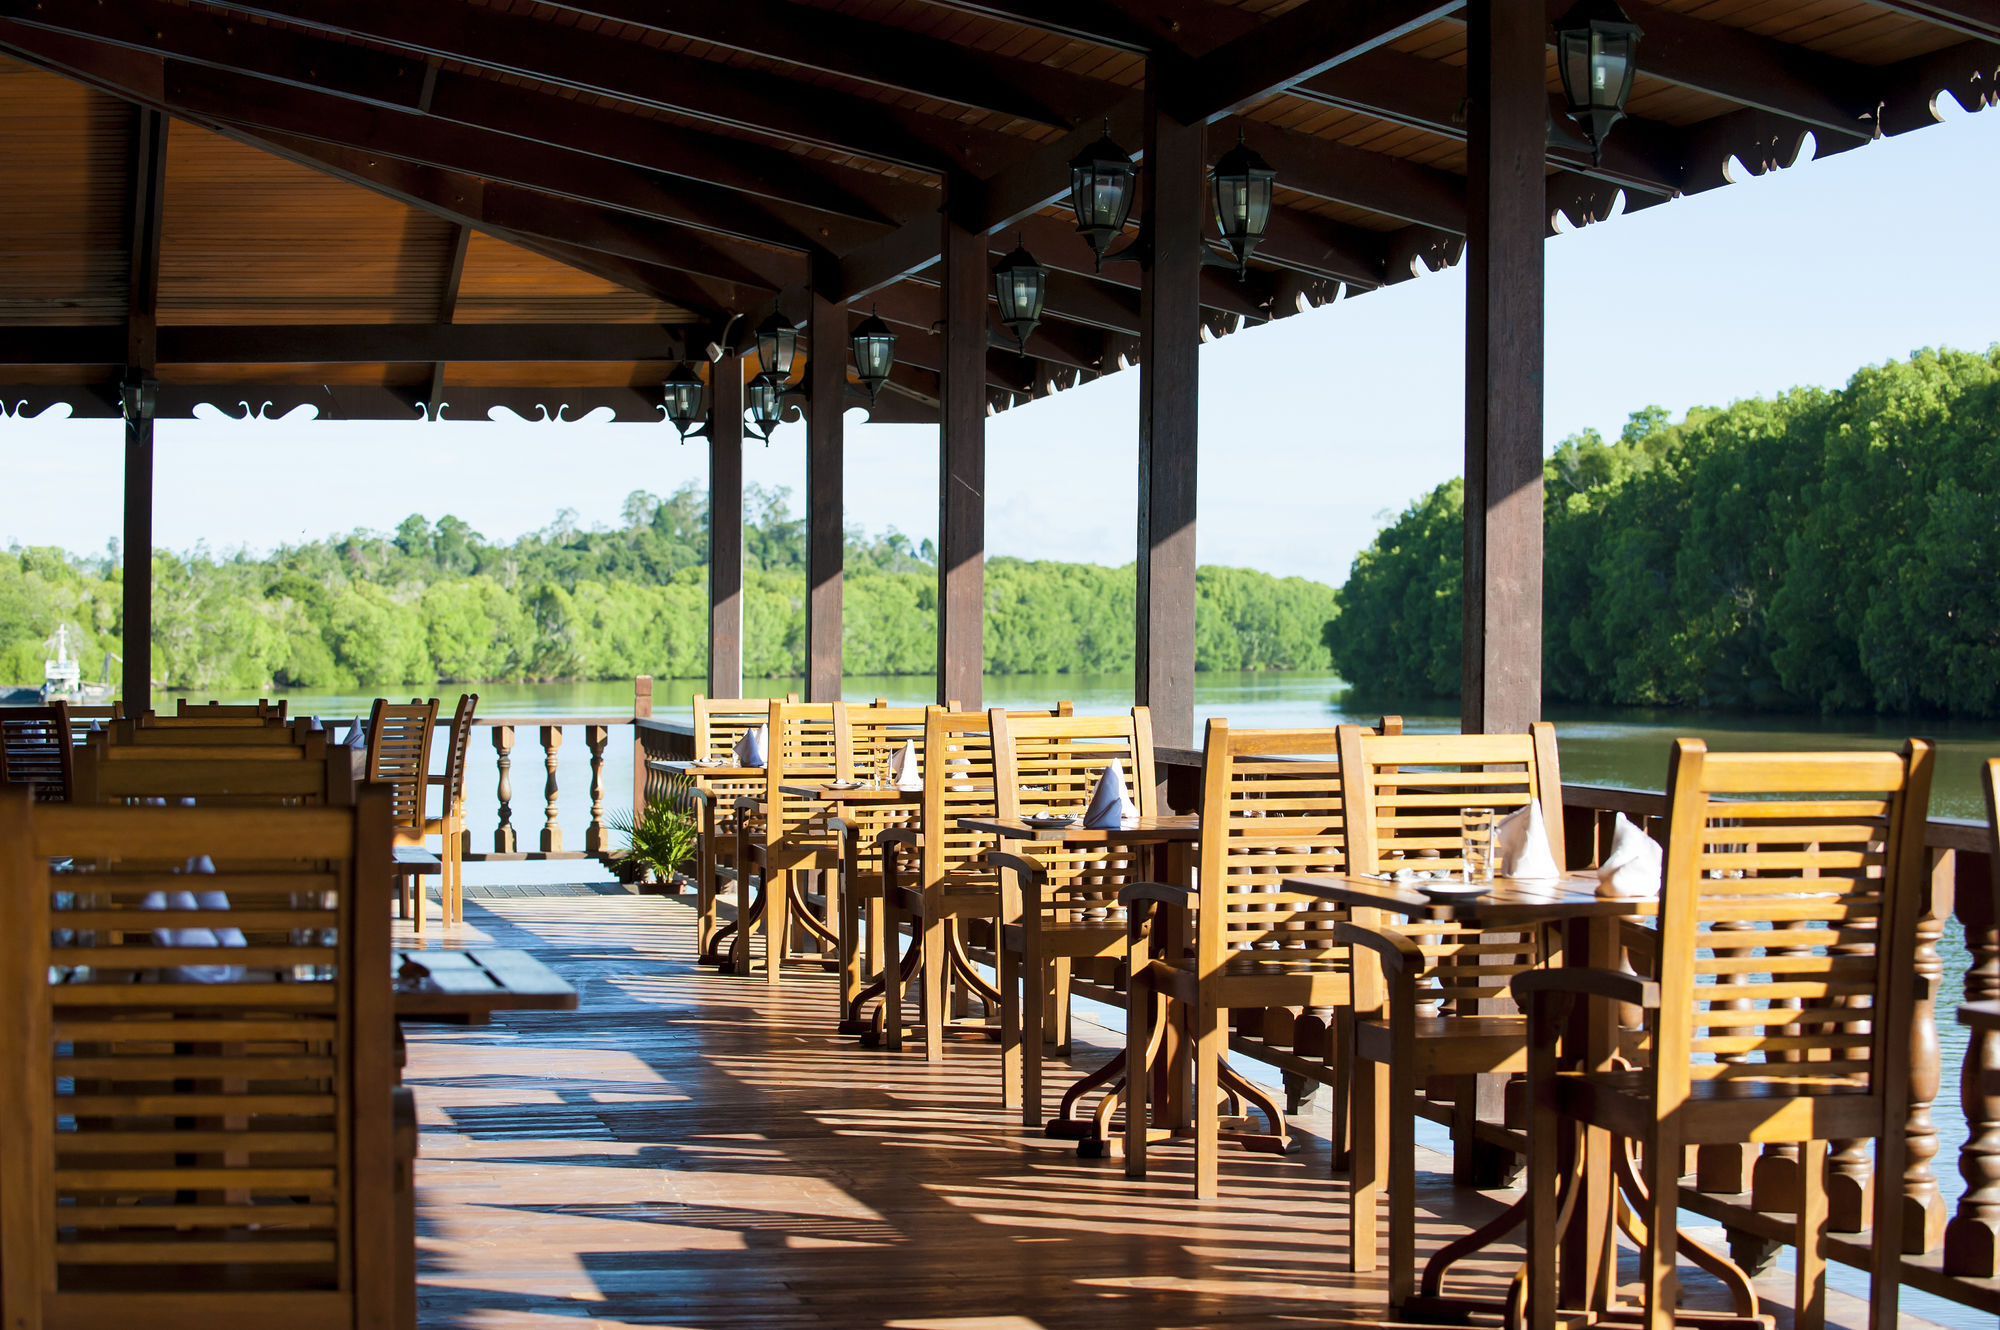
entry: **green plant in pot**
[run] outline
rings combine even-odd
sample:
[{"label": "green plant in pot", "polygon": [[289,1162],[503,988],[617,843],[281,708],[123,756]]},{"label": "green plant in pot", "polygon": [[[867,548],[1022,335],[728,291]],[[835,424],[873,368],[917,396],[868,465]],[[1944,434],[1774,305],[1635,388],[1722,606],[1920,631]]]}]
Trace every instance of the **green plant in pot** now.
[{"label": "green plant in pot", "polygon": [[651,801],[637,818],[629,809],[614,815],[608,822],[612,830],[626,838],[623,855],[611,866],[620,880],[631,884],[643,881],[672,882],[675,873],[692,860],[698,835],[698,826],[686,788],[676,788],[661,799]]}]

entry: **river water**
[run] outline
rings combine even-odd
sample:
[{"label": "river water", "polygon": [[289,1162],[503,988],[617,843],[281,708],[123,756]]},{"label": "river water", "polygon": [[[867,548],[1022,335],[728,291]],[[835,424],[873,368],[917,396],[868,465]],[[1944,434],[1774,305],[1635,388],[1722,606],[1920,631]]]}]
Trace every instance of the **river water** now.
[{"label": "river water", "polygon": [[[1701,737],[1717,750],[1894,749],[1912,733],[1938,741],[1940,754],[1931,803],[1931,816],[1985,819],[1977,772],[1981,761],[2000,754],[2000,725],[1679,710],[1557,707],[1546,714],[1557,726],[1565,782],[1657,790],[1664,788],[1670,741],[1679,736]],[[1400,713],[1411,731],[1457,731],[1456,703],[1434,699],[1353,699],[1339,677],[1326,673],[1198,673],[1195,686],[1196,734],[1210,717],[1226,717],[1238,728],[1331,726],[1343,722],[1372,723],[1385,711]],[[1939,946],[1946,970],[1937,1000],[1944,1075],[1936,1115],[1940,1148],[1933,1164],[1943,1195],[1953,1204],[1964,1186],[1956,1171],[1966,1123],[1955,1103],[1966,1037],[1951,1015],[1960,1001],[1968,957],[1955,919]],[[480,685],[480,715],[487,717],[631,717],[634,694],[630,683]],[[985,705],[1037,709],[1068,698],[1080,713],[1108,712],[1131,706],[1130,675],[988,676]],[[546,819],[546,758],[534,729],[517,728],[512,760],[513,821],[522,849],[534,848]],[[558,821],[567,848],[580,849],[590,817],[589,756],[581,730],[572,726],[557,754]],[[497,768],[490,729],[476,733],[468,773],[468,820],[475,850],[490,848],[497,819]],[[590,861],[468,864],[468,883],[543,883],[606,879]],[[843,695],[852,702],[881,697],[903,706],[934,700],[928,677],[856,677],[844,679]],[[631,734],[613,730],[603,775],[606,813],[630,808],[632,784]],[[288,693],[294,712],[339,718],[365,713],[373,695]],[[687,720],[697,680],[655,680],[654,715]],[[1975,1323],[1968,1310],[1906,1289],[1906,1311],[1955,1328]],[[744,688],[750,696],[781,696],[802,687],[797,680],[752,680]],[[386,690],[391,697],[436,693],[447,716],[459,689],[404,686]],[[1865,1281],[1835,1265],[1834,1286],[1865,1295]],[[1706,1222],[1684,1214],[1684,1225]]]}]

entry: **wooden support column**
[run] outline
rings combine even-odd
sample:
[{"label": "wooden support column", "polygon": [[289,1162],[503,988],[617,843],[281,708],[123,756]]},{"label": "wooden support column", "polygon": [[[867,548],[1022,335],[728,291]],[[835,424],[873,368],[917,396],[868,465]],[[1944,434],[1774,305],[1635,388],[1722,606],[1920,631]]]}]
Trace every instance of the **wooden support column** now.
[{"label": "wooden support column", "polygon": [[983,707],[984,509],[987,347],[987,238],[983,229],[966,224],[965,190],[949,186],[941,249],[945,333],[941,381],[938,558],[938,703],[958,701],[969,711]]},{"label": "wooden support column", "polygon": [[709,501],[709,577],[710,605],[708,692],[711,697],[733,698],[742,697],[743,624],[742,601],[743,559],[743,480],[744,376],[741,356],[727,352],[712,365],[707,397],[710,478]]},{"label": "wooden support column", "polygon": [[839,700],[842,674],[842,607],[844,547],[844,416],[849,348],[846,303],[830,297],[838,288],[837,264],[817,264],[814,275],[808,331],[809,426],[807,456],[808,513],[806,635],[806,701],[827,702]]},{"label": "wooden support column", "polygon": [[1547,95],[1545,85],[1546,16],[1540,0],[1477,0],[1467,7],[1467,272],[1462,723],[1466,732],[1520,732],[1540,716],[1542,663],[1544,258]]},{"label": "wooden support column", "polygon": [[125,428],[122,601],[122,700],[129,716],[151,707],[152,571],[155,460],[154,435],[158,361],[157,308],[160,239],[168,118],[156,111],[141,108],[135,112],[130,227],[130,273],[125,374],[121,393]]},{"label": "wooden support column", "polygon": [[[448,255],[444,284],[441,292],[437,323],[443,327],[453,324],[468,249],[471,229],[463,225],[453,226],[453,237]],[[425,407],[428,418],[433,421],[440,420],[447,361],[434,362]]]},{"label": "wooden support column", "polygon": [[1175,121],[1162,107],[1162,69],[1150,66],[1146,97],[1142,216],[1151,251],[1142,265],[1135,699],[1151,709],[1154,738],[1161,746],[1193,748],[1193,673],[1195,657],[1197,412],[1206,166],[1202,125]]}]

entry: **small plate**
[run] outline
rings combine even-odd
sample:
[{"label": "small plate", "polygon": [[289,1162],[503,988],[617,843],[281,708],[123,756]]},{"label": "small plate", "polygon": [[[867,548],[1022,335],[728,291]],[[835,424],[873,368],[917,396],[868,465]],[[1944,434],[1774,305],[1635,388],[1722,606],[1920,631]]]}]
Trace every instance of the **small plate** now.
[{"label": "small plate", "polygon": [[853,781],[829,781],[822,783],[822,788],[832,790],[848,790],[861,788],[859,782]]},{"label": "small plate", "polygon": [[1056,828],[1078,826],[1083,822],[1080,816],[1070,815],[1037,815],[1022,818],[1023,823],[1029,826],[1039,828]]},{"label": "small plate", "polygon": [[1494,889],[1491,884],[1468,883],[1462,880],[1449,880],[1431,879],[1411,882],[1406,884],[1431,899],[1441,901],[1469,900],[1488,894]]}]

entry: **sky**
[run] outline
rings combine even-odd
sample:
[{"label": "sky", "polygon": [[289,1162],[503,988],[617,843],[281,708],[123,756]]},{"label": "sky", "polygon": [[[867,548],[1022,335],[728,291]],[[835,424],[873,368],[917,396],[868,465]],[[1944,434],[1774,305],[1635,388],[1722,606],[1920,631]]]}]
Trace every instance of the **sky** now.
[{"label": "sky", "polygon": [[[1674,414],[1807,384],[1838,386],[1857,369],[1934,345],[1982,350],[2000,338],[2000,249],[1987,234],[2000,209],[2000,114],[1968,114],[1943,97],[1941,124],[1557,236],[1547,244],[1546,444],[1589,427],[1613,437],[1632,411],[1657,403]],[[1379,527],[1418,495],[1462,471],[1463,273],[1458,267],[1211,342],[1202,348],[1198,558],[1339,584]],[[304,409],[281,421],[165,420],[157,426],[156,543],[171,549],[264,550],[358,528],[389,531],[411,512],[458,516],[495,541],[545,526],[565,507],[581,526],[615,525],[626,494],[706,485],[706,444],[681,445],[668,425],[541,422],[315,422]],[[1136,539],[1137,370],[1128,370],[988,419],[988,550],[993,555],[1129,563]],[[17,498],[0,518],[0,541],[99,552],[119,529],[118,505],[79,501],[82,494],[116,495],[122,455],[118,422],[0,419],[0,464]],[[874,533],[891,526],[921,540],[937,531],[936,428],[870,424],[855,410],[846,427],[846,520]],[[795,423],[746,448],[745,481],[804,494],[804,426]]]}]

